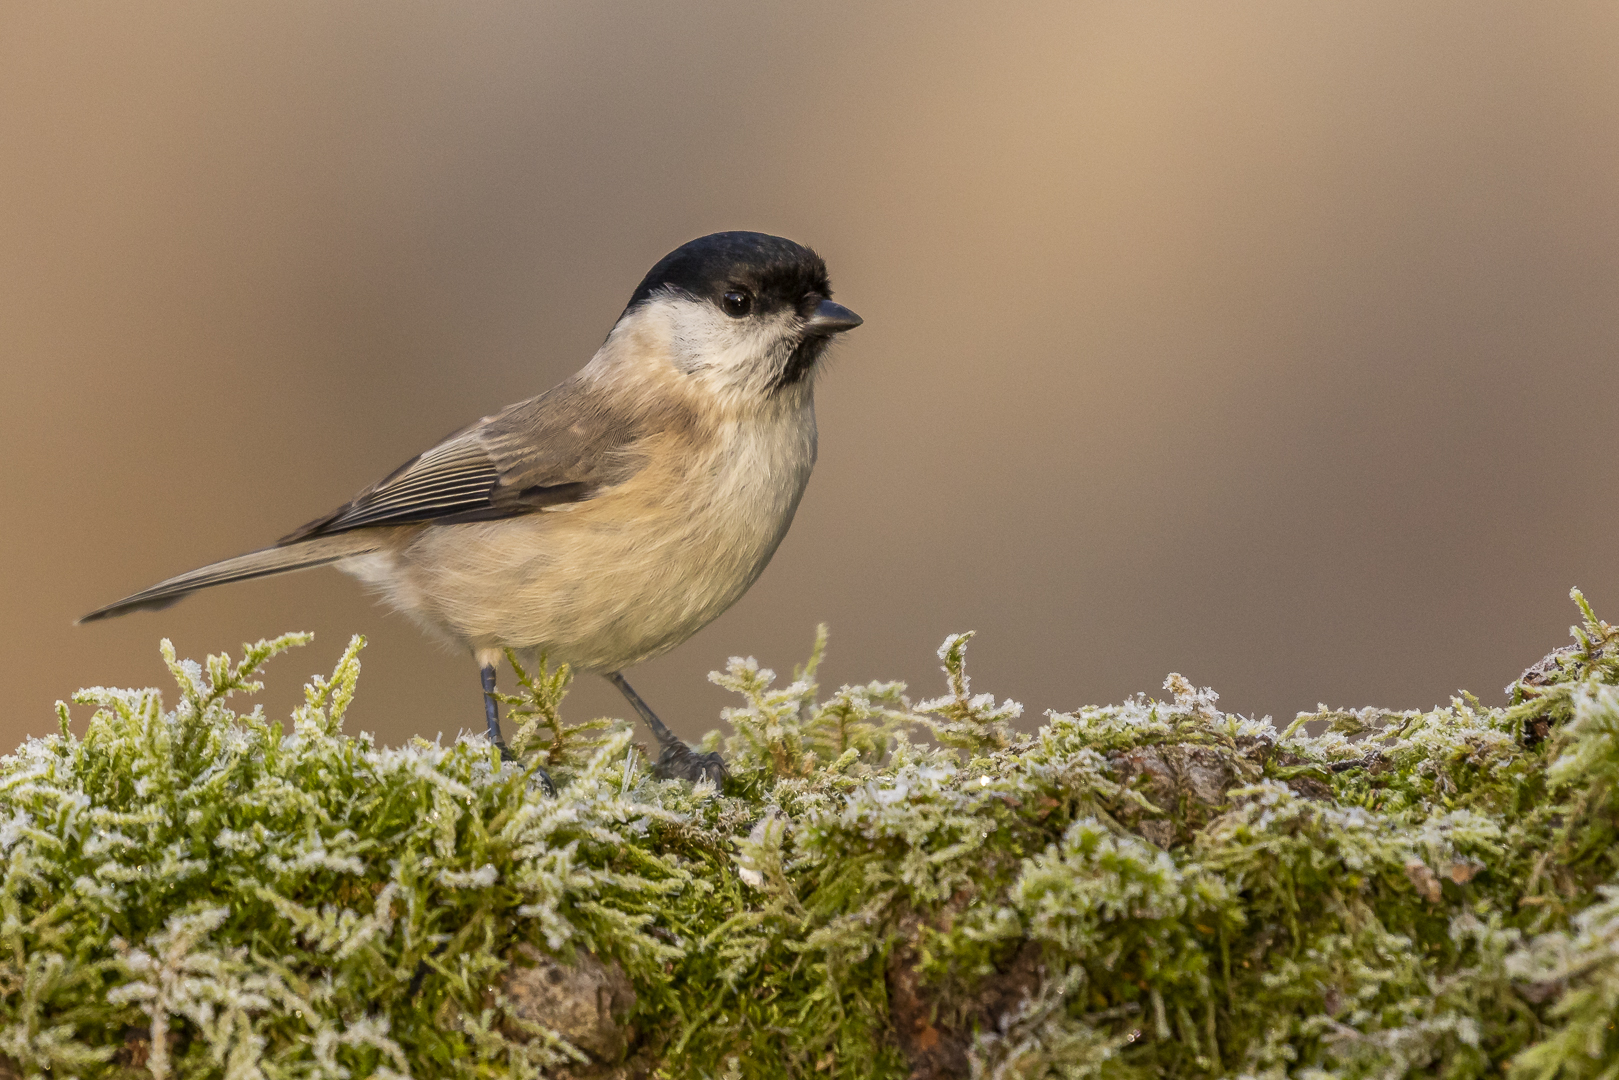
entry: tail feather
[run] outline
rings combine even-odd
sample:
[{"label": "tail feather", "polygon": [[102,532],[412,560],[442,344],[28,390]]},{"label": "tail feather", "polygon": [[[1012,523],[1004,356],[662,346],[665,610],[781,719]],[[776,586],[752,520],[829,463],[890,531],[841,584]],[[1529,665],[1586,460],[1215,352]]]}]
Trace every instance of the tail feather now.
[{"label": "tail feather", "polygon": [[374,551],[380,546],[378,537],[366,530],[318,538],[282,547],[270,547],[211,564],[168,579],[116,602],[91,612],[76,621],[81,624],[118,616],[137,610],[156,610],[168,607],[192,592],[215,585],[273,575],[327,564],[352,556]]}]

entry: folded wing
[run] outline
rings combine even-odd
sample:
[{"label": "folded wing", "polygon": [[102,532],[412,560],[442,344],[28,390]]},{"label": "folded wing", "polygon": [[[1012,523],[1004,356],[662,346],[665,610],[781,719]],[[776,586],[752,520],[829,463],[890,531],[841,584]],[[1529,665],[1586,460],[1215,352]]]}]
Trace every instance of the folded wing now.
[{"label": "folded wing", "polygon": [[631,477],[643,464],[635,445],[642,436],[641,425],[601,404],[584,388],[572,380],[535,399],[515,405],[449,437],[334,511],[279,540],[281,546],[366,527],[430,523],[439,524],[495,520],[584,500]]},{"label": "folded wing", "polygon": [[374,551],[385,542],[383,533],[366,531],[383,526],[487,521],[541,511],[549,507],[586,500],[634,475],[645,462],[638,446],[649,424],[610,407],[586,387],[572,379],[544,395],[513,406],[447,438],[333,512],[307,524],[270,547],[183,573],[86,615],[80,622],[94,621],[137,610],[162,608],[201,588],[322,565]]}]

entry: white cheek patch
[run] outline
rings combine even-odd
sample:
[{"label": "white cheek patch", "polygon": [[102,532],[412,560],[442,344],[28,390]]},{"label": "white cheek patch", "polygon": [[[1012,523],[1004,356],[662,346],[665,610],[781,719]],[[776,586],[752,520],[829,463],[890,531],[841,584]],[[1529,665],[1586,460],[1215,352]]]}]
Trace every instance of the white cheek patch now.
[{"label": "white cheek patch", "polygon": [[787,310],[764,318],[755,317],[736,319],[726,315],[712,304],[683,296],[669,295],[647,302],[645,316],[660,323],[665,332],[671,361],[688,374],[705,376],[736,390],[766,388],[779,372],[796,344],[799,329],[795,315]]}]

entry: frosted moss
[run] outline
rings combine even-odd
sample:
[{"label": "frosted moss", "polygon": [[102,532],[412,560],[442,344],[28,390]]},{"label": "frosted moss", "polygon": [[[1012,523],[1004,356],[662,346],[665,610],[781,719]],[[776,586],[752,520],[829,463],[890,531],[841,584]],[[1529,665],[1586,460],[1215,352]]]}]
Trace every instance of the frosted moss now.
[{"label": "frosted moss", "polygon": [[[503,764],[482,740],[383,748],[341,730],[359,671],[357,639],[284,726],[229,707],[272,656],[308,639],[294,634],[198,665],[163,652],[179,691],[171,709],[156,691],[87,690],[74,699],[93,710],[86,732],[30,740],[0,764],[0,1075],[201,1077],[798,1076],[1191,1077],[1619,1077],[1619,636],[1576,596],[1584,616],[1574,642],[1525,673],[1502,709],[1463,696],[1432,712],[1320,709],[1286,728],[1219,712],[1216,695],[1171,675],[1165,697],[1048,716],[1035,733],[1017,731],[1017,704],[969,692],[963,634],[945,642],[946,695],[913,705],[900,684],[874,682],[821,697],[815,676],[826,636],[786,686],[748,659],[713,677],[742,698],[707,745],[725,750],[733,774],[725,790],[653,779],[624,722],[564,720],[565,670],[525,672],[513,706],[523,764]],[[545,797],[533,769],[543,764],[560,789]]]}]

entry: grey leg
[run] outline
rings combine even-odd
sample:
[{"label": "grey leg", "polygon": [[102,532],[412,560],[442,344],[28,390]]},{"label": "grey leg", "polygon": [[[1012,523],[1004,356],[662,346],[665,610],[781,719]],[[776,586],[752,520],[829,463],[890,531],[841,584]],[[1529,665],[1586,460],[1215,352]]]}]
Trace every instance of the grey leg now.
[{"label": "grey leg", "polygon": [[[496,686],[496,668],[492,663],[481,667],[481,676],[485,705],[487,731],[490,742],[499,749],[503,761],[515,761],[516,757],[504,742],[499,725],[498,706],[495,696]],[[536,775],[540,778],[547,793],[554,796],[556,788],[548,773],[543,769],[536,769]]]},{"label": "grey leg", "polygon": [[495,696],[496,688],[496,667],[491,664],[481,667],[481,678],[484,697],[488,737],[491,743],[499,749],[504,760],[514,760],[513,756],[504,741],[499,724],[498,707]]},{"label": "grey leg", "polygon": [[651,731],[659,745],[660,753],[653,770],[655,776],[667,779],[683,779],[693,782],[706,778],[717,784],[722,783],[727,774],[722,757],[718,752],[698,753],[675,736],[652,711],[619,672],[611,672],[604,675],[623,695]]}]

